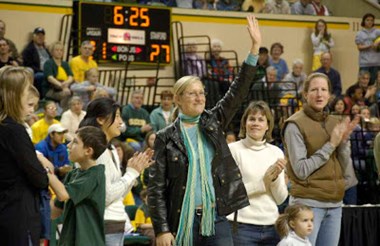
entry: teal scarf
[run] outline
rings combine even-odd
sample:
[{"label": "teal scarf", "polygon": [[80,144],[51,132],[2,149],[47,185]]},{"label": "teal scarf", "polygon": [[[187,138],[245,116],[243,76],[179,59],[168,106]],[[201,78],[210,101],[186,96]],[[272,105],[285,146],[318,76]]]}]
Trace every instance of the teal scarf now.
[{"label": "teal scarf", "polygon": [[[215,216],[215,209],[213,205],[215,204],[215,198],[212,185],[210,184],[207,170],[211,170],[211,157],[210,151],[207,147],[205,148],[207,141],[201,132],[198,125],[196,125],[197,129],[197,139],[198,149],[195,149],[188,134],[187,129],[184,127],[182,122],[196,123],[199,121],[199,117],[191,117],[180,113],[179,115],[182,134],[189,159],[189,165],[185,195],[183,200],[182,207],[175,245],[193,245],[193,227],[195,211],[195,192],[196,182],[200,175],[202,195],[202,208],[201,235],[206,236],[210,236],[215,234],[214,222]],[[197,172],[197,166],[199,166],[199,172]],[[199,155],[199,164],[197,161]]]}]

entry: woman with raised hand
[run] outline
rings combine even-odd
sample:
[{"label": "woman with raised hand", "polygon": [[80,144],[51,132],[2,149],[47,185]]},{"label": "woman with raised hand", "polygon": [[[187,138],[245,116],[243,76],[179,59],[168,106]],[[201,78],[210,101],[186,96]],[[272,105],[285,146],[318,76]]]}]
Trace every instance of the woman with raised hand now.
[{"label": "woman with raised hand", "polygon": [[[124,231],[129,232],[133,230],[128,217],[124,210],[123,199],[133,186],[136,179],[145,168],[149,167],[152,163],[151,158],[154,152],[150,149],[142,153],[136,153],[128,162],[125,174],[122,176],[119,157],[116,149],[111,143],[109,147],[97,160],[97,164],[101,164],[105,165],[106,186],[106,207],[104,216],[105,224],[106,246],[122,246],[124,239]],[[88,104],[87,112],[79,127],[88,126],[93,126],[101,128],[105,134],[108,142],[121,134],[120,128],[123,122],[120,113],[120,106],[113,100],[109,98],[99,98],[92,101]]]},{"label": "woman with raised hand", "polygon": [[261,44],[261,35],[257,21],[254,16],[247,16],[248,28],[251,39],[251,50],[238,75],[225,96],[210,110],[205,110],[205,97],[206,93],[200,78],[193,76],[184,76],[176,82],[173,89],[175,102],[178,106],[179,114],[175,121],[169,126],[157,133],[154,147],[155,151],[155,163],[150,169],[150,178],[148,188],[148,203],[155,232],[158,246],[174,245],[233,245],[230,226],[225,216],[250,204],[242,181],[240,172],[228,148],[223,131],[225,130],[247,95],[255,74],[259,48]]}]

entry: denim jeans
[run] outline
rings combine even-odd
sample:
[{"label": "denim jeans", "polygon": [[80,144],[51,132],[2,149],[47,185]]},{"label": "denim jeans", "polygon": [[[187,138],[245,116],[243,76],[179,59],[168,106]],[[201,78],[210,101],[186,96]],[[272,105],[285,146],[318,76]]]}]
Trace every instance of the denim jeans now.
[{"label": "denim jeans", "polygon": [[113,234],[106,234],[105,237],[106,242],[106,246],[123,246],[124,244],[124,233],[117,233]]},{"label": "denim jeans", "polygon": [[263,226],[243,223],[238,223],[237,228],[237,232],[233,234],[233,241],[235,246],[243,246],[248,245],[255,246],[264,245],[268,246],[271,245],[275,246],[279,243],[280,239],[277,233],[276,233],[274,225]]},{"label": "denim jeans", "polygon": [[319,246],[337,246],[339,241],[340,235],[341,224],[342,212],[342,207],[337,207],[335,208],[312,208],[314,215],[314,227],[313,232],[309,235],[309,239],[312,245]]},{"label": "denim jeans", "polygon": [[211,236],[204,236],[200,235],[200,228],[201,216],[197,215],[196,214],[194,218],[193,231],[193,245],[212,246],[232,246],[233,244],[230,225],[226,217],[222,216],[216,216],[215,221],[215,235]]}]

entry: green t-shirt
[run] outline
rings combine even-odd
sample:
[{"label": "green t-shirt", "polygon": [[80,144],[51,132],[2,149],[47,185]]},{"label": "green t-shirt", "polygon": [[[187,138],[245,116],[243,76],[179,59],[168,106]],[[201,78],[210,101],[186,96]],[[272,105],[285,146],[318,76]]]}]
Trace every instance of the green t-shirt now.
[{"label": "green t-shirt", "polygon": [[97,165],[85,170],[75,169],[68,173],[65,179],[64,184],[70,197],[70,199],[65,202],[59,202],[56,198],[55,203],[56,206],[64,209],[63,214],[63,227],[59,243],[60,246],[67,245],[71,246],[76,245],[80,246],[85,245],[105,245],[104,221],[105,199],[105,176],[104,165]]}]

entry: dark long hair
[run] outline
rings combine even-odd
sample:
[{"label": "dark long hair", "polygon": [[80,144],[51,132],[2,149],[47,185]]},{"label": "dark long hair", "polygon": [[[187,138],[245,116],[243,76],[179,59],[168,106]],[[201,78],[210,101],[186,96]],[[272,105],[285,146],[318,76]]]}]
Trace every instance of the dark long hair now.
[{"label": "dark long hair", "polygon": [[96,118],[102,118],[106,119],[109,123],[108,127],[112,125],[115,120],[117,110],[120,109],[120,105],[110,98],[97,98],[89,103],[87,108],[87,112],[84,118],[80,123],[79,128],[85,126],[93,126],[101,128],[101,124],[100,126]]}]

